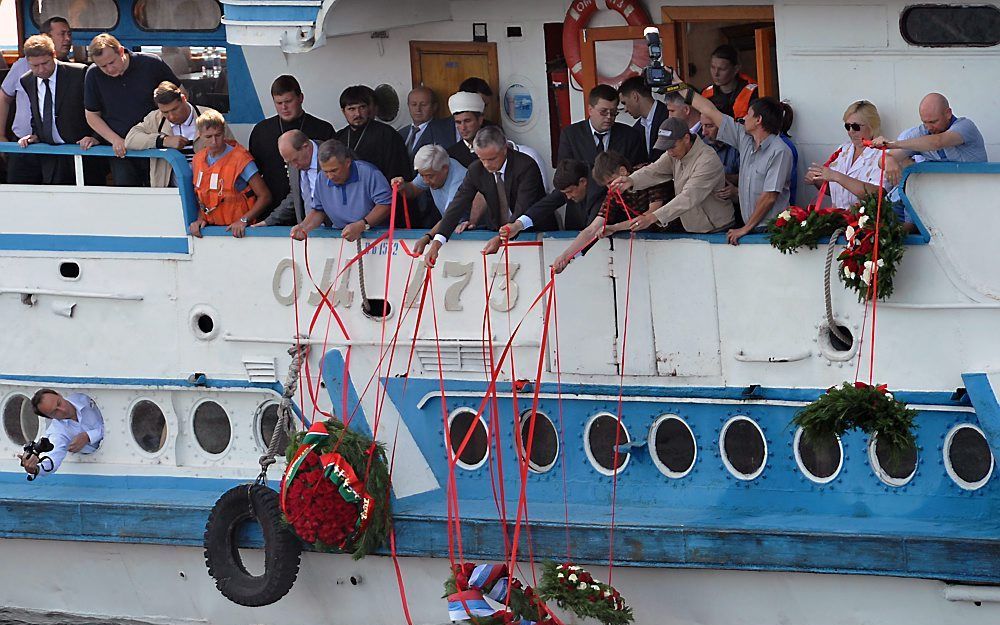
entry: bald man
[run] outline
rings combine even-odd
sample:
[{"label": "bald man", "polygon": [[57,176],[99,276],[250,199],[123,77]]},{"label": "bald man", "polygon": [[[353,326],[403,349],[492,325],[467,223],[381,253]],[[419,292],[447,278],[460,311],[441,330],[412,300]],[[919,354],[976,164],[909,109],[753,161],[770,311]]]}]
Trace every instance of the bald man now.
[{"label": "bald man", "polygon": [[884,137],[877,137],[873,143],[878,147],[885,146],[892,150],[891,154],[902,167],[921,161],[986,162],[988,158],[983,137],[974,123],[967,118],[954,116],[948,101],[944,96],[938,93],[930,93],[921,100],[919,107],[919,114],[922,123],[901,133],[896,141],[889,141]]},{"label": "bald man", "polygon": [[412,124],[399,129],[399,133],[404,139],[411,162],[417,151],[425,145],[439,145],[445,148],[449,147],[459,140],[454,122],[449,118],[437,118],[439,103],[437,96],[431,89],[420,85],[409,92],[407,99],[407,104]]},{"label": "bald man", "polygon": [[316,187],[319,170],[318,159],[318,144],[300,130],[294,129],[285,132],[278,137],[277,143],[278,151],[286,166],[290,192],[266,218],[255,226],[293,226],[301,222],[313,206],[313,192]]}]

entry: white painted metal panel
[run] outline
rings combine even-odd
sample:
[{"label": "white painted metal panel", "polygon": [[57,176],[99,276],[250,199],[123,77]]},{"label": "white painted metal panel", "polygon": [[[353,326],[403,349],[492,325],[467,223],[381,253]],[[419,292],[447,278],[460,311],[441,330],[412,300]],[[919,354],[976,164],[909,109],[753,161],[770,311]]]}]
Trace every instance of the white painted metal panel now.
[{"label": "white painted metal panel", "polygon": [[97,187],[53,186],[5,185],[0,196],[4,205],[21,207],[21,210],[5,212],[4,233],[129,236],[134,237],[161,236],[185,236],[187,231],[178,189]]}]

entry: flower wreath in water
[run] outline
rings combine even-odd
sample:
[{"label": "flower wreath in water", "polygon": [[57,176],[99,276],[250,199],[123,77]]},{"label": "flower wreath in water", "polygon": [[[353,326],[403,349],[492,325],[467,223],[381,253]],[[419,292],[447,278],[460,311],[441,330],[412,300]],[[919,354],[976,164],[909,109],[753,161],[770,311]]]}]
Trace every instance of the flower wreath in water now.
[{"label": "flower wreath in water", "polygon": [[877,433],[880,440],[886,441],[891,459],[899,458],[902,453],[915,447],[914,422],[917,413],[895,398],[885,385],[872,386],[863,382],[845,382],[842,386],[829,388],[826,393],[797,413],[792,423],[803,428],[803,436],[808,440],[816,440],[833,435],[840,436],[850,430],[859,429],[870,435]]},{"label": "flower wreath in water", "polygon": [[633,614],[631,609],[617,590],[607,584],[595,580],[591,574],[581,567],[570,563],[558,564],[550,561],[543,564],[543,574],[539,592],[544,600],[555,600],[559,607],[569,610],[581,618],[591,618],[607,625],[625,625],[633,621]]},{"label": "flower wreath in water", "polygon": [[307,432],[299,432],[289,444],[286,454],[288,464],[281,483],[280,502],[285,521],[297,536],[319,551],[335,551],[351,553],[357,560],[385,544],[390,525],[389,474],[384,447],[365,436],[351,430],[336,420],[314,423]]},{"label": "flower wreath in water", "polygon": [[[510,577],[507,566],[499,564],[478,564],[468,563],[455,565],[449,578],[444,585],[450,621],[466,621],[475,625],[554,625],[558,623],[550,615],[544,602],[530,586],[524,586],[518,579]],[[498,609],[488,602],[487,598],[501,605]]]}]

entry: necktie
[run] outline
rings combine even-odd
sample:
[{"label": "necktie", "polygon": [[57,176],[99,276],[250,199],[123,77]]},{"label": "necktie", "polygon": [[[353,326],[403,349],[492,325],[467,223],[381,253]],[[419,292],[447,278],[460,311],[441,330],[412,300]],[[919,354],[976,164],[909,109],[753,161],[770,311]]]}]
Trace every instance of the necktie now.
[{"label": "necktie", "polygon": [[506,190],[501,172],[497,171],[495,175],[499,200],[499,213],[500,221],[499,226],[502,226],[510,222],[511,214],[509,207]]},{"label": "necktie", "polygon": [[419,126],[412,124],[410,134],[407,140],[406,145],[407,150],[411,157],[413,156],[415,151],[414,149],[419,131]]},{"label": "necktie", "polygon": [[300,178],[300,195],[302,195],[304,207],[307,209],[312,207],[312,203],[313,191],[311,185],[311,181],[309,173],[309,170],[302,170]]},{"label": "necktie", "polygon": [[599,153],[605,151],[604,139],[608,132],[601,133],[599,132],[595,132],[594,135],[596,142],[596,148]]},{"label": "necktie", "polygon": [[42,81],[45,89],[45,93],[43,103],[43,113],[40,139],[43,143],[54,144],[53,132],[54,124],[54,111],[52,93],[50,85],[50,79],[47,78]]}]

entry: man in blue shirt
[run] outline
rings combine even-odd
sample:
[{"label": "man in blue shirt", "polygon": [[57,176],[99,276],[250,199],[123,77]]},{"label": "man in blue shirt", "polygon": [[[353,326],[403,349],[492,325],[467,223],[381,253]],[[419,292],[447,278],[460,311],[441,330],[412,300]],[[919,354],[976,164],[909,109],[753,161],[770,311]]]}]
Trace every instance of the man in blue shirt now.
[{"label": "man in blue shirt", "polygon": [[53,450],[46,455],[52,461],[39,462],[39,456],[19,456],[22,466],[29,475],[42,476],[56,472],[68,453],[79,453],[88,454],[96,452],[104,436],[104,424],[102,415],[93,399],[81,393],[72,394],[66,397],[51,389],[41,389],[36,392],[31,401],[35,414],[51,420],[45,434],[53,446]]},{"label": "man in blue shirt", "polygon": [[392,192],[386,177],[373,165],[364,161],[356,160],[353,152],[339,141],[332,139],[320,145],[318,158],[320,169],[327,179],[318,179],[313,195],[312,210],[301,223],[292,228],[291,235],[298,240],[304,240],[310,231],[321,225],[325,218],[329,218],[333,227],[342,228],[342,237],[351,242],[358,240],[365,231],[386,221],[389,215],[392,198]]},{"label": "man in blue shirt", "polygon": [[414,165],[418,174],[411,182],[407,182],[401,177],[394,178],[391,183],[398,184],[408,198],[414,198],[429,189],[435,205],[439,213],[434,223],[438,221],[447,208],[465,177],[467,170],[462,164],[449,156],[447,151],[441,145],[424,145],[414,155]]}]

